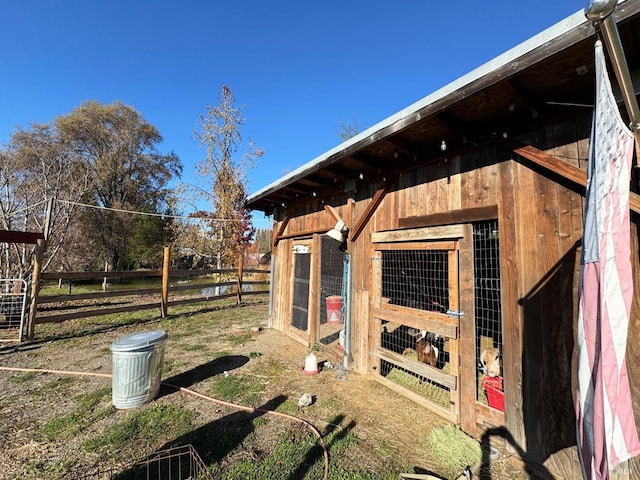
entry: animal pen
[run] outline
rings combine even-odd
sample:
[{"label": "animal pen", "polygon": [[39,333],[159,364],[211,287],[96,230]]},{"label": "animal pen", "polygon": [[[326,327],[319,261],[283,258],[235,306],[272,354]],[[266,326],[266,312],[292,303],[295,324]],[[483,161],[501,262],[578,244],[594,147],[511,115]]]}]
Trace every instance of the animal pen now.
[{"label": "animal pen", "polygon": [[[319,344],[326,354],[343,361],[349,369],[366,375],[457,424],[471,436],[500,440],[539,473],[577,479],[582,474],[577,457],[574,408],[577,300],[589,135],[594,92],[594,30],[581,11],[313,160],[249,197],[248,207],[273,216],[271,325],[308,345]],[[631,71],[640,70],[640,2],[625,2],[615,15]],[[637,293],[640,269],[637,238],[640,201],[637,170],[634,169],[631,199],[634,281]],[[640,338],[640,295],[635,294],[628,344],[636,346]],[[341,324],[327,322],[327,297],[342,296]],[[640,373],[629,369],[632,396],[640,399]],[[627,348],[627,364],[639,364],[640,348]],[[630,471],[640,472],[635,458]]]}]

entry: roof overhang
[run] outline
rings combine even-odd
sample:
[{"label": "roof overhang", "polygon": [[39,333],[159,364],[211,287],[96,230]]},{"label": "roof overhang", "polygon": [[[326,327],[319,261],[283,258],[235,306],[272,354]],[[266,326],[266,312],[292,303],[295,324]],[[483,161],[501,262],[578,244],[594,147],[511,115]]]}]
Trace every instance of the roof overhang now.
[{"label": "roof overhang", "polygon": [[[442,156],[441,146],[444,141],[448,151],[463,150],[505,135],[511,138],[538,128],[590,114],[594,95],[593,48],[595,33],[593,25],[580,11],[357,135],[305,164],[248,197],[247,208],[270,213],[276,208],[295,204],[313,198],[314,194],[350,180],[360,178],[377,179],[395,172],[399,172]],[[627,0],[618,5],[615,14],[629,68],[633,72],[640,70],[640,1]]]}]

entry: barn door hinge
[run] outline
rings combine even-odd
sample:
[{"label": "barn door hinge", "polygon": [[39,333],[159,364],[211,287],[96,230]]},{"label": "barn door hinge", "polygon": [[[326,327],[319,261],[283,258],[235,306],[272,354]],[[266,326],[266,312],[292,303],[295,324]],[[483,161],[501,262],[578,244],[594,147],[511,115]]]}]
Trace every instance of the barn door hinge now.
[{"label": "barn door hinge", "polygon": [[461,318],[464,316],[464,312],[453,310],[447,310],[446,313],[448,317],[454,318]]}]

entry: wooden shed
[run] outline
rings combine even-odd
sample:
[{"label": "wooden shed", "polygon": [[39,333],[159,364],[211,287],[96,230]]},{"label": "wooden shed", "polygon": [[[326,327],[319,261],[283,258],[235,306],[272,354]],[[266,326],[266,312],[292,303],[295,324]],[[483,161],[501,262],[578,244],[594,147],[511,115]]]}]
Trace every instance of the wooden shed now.
[{"label": "wooden shed", "polygon": [[[594,27],[579,12],[331,150],[250,196],[247,207],[273,215],[271,325],[309,345],[316,344],[343,357],[349,369],[368,375],[457,424],[476,437],[498,436],[541,471],[567,478],[579,478],[574,414],[577,300],[588,145],[594,96]],[[620,3],[615,16],[631,73],[640,72],[640,1],[634,0]],[[626,363],[631,366],[640,364],[640,306],[635,294]],[[636,292],[640,292],[637,232],[640,196],[631,193],[632,251]],[[640,419],[640,370],[629,368],[636,420]],[[638,193],[638,173],[634,168],[632,191]],[[637,479],[640,469],[630,469]]]}]

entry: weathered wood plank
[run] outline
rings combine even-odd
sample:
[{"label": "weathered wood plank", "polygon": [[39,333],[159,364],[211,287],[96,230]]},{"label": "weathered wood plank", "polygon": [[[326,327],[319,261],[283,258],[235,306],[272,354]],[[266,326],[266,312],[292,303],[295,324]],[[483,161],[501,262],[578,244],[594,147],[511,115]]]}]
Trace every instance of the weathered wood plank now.
[{"label": "weathered wood plank", "polygon": [[[514,149],[515,153],[549,170],[554,173],[559,175],[583,187],[586,187],[587,179],[586,172],[571,165],[563,161],[545,153],[531,146],[525,146]],[[640,213],[640,195],[630,191],[630,209],[636,213]]]},{"label": "weathered wood plank", "polygon": [[427,227],[403,230],[398,230],[383,232],[376,232],[371,234],[371,242],[376,243],[411,241],[446,239],[460,239],[464,234],[464,229],[459,225],[449,225],[445,226]]},{"label": "weathered wood plank", "polygon": [[543,415],[540,394],[544,387],[540,367],[542,360],[542,340],[544,332],[540,329],[540,296],[531,293],[540,279],[538,264],[546,261],[542,252],[538,252],[540,245],[538,237],[548,233],[544,224],[544,218],[538,219],[544,209],[541,204],[540,191],[536,187],[536,172],[518,163],[515,169],[514,189],[515,193],[517,245],[517,258],[520,265],[518,283],[522,289],[518,298],[521,304],[522,312],[523,330],[518,341],[521,345],[522,371],[526,373],[520,386],[505,382],[505,390],[522,396],[522,423],[517,424],[507,411],[506,418],[507,426],[517,444],[525,451],[529,452],[529,444],[535,445],[544,433],[540,415]]},{"label": "weathered wood plank", "polygon": [[421,215],[410,217],[404,217],[399,219],[399,224],[400,228],[425,227],[435,225],[447,225],[461,223],[470,223],[490,219],[494,219],[498,217],[498,209],[497,204],[458,210],[454,210],[428,215]]},{"label": "weathered wood plank", "polygon": [[388,305],[387,307],[376,307],[372,308],[372,314],[374,319],[384,320],[399,324],[405,325],[422,331],[425,330],[455,340],[458,336],[458,318],[450,318],[443,314],[436,312],[427,312],[425,311],[423,315],[411,314],[408,309],[390,309]]},{"label": "weathered wood plank", "polygon": [[[449,309],[453,311],[460,311],[459,273],[458,256],[458,249],[449,251],[448,255],[449,275],[448,281],[449,295]],[[449,343],[449,351],[450,355],[449,364],[451,374],[457,377],[460,373],[460,351],[458,339],[451,339]],[[450,389],[450,402],[458,417],[460,413],[460,389]],[[459,318],[454,317],[458,322],[458,330],[460,321]]]},{"label": "weathered wood plank", "polygon": [[94,310],[79,311],[66,313],[64,314],[40,316],[36,317],[35,324],[53,323],[57,323],[68,320],[82,318],[86,318],[96,316],[115,314],[147,309],[156,308],[160,309],[160,302],[150,304],[139,304],[123,307],[116,307]]},{"label": "weathered wood plank", "polygon": [[162,270],[154,270],[152,271],[122,271],[100,272],[43,272],[41,275],[41,280],[66,280],[70,281],[77,280],[101,280],[104,278],[131,278],[154,277],[162,277]]},{"label": "weathered wood plank", "polygon": [[[469,223],[465,227],[465,235],[459,242],[459,310],[465,313],[460,322],[459,330],[460,368],[460,406],[474,405],[476,400],[476,375],[477,367],[475,351],[475,318],[474,265],[473,238],[473,227]],[[475,429],[476,420],[473,414],[476,410],[472,408],[460,408],[459,412],[461,425],[464,431],[472,433]]]},{"label": "weathered wood plank", "polygon": [[376,192],[365,210],[358,220],[350,233],[349,237],[352,242],[356,241],[364,229],[365,225],[368,224],[372,216],[383,200],[390,189],[396,181],[395,177],[386,180],[380,188]]},{"label": "weathered wood plank", "polygon": [[379,358],[406,370],[410,371],[439,384],[450,389],[457,389],[457,376],[443,371],[429,365],[415,361],[409,358],[377,346],[374,350],[374,355]]},{"label": "weathered wood plank", "polygon": [[408,243],[402,242],[379,244],[375,246],[375,249],[379,251],[408,250],[412,251],[417,250],[423,251],[428,250],[448,250],[453,251],[456,247],[456,241],[433,241],[431,242],[412,242]]},{"label": "weathered wood plank", "polygon": [[16,231],[0,230],[0,242],[9,243],[15,243],[36,244],[39,239],[44,240],[44,233],[40,232],[28,232]]},{"label": "weathered wood plank", "polygon": [[159,295],[161,291],[160,287],[156,288],[126,290],[88,293],[82,294],[74,294],[70,295],[66,294],[45,296],[38,296],[38,305],[50,303],[65,302],[79,300],[99,300],[127,296],[132,296],[151,295],[155,294]]},{"label": "weathered wood plank", "polygon": [[457,415],[452,411],[434,403],[423,397],[391,381],[380,375],[374,375],[373,378],[377,381],[393,391],[407,398],[417,404],[451,422],[457,424],[459,420]]},{"label": "weathered wood plank", "polygon": [[517,162],[502,162],[501,167],[501,174],[503,181],[499,189],[499,211],[498,224],[500,235],[501,304],[503,327],[503,367],[505,402],[505,423],[507,427],[518,441],[525,436],[521,386],[523,382],[522,359],[522,348],[523,324],[522,313],[518,301],[521,296],[519,277],[520,273],[517,244],[516,220],[519,212],[516,208],[515,187],[515,169]]}]

